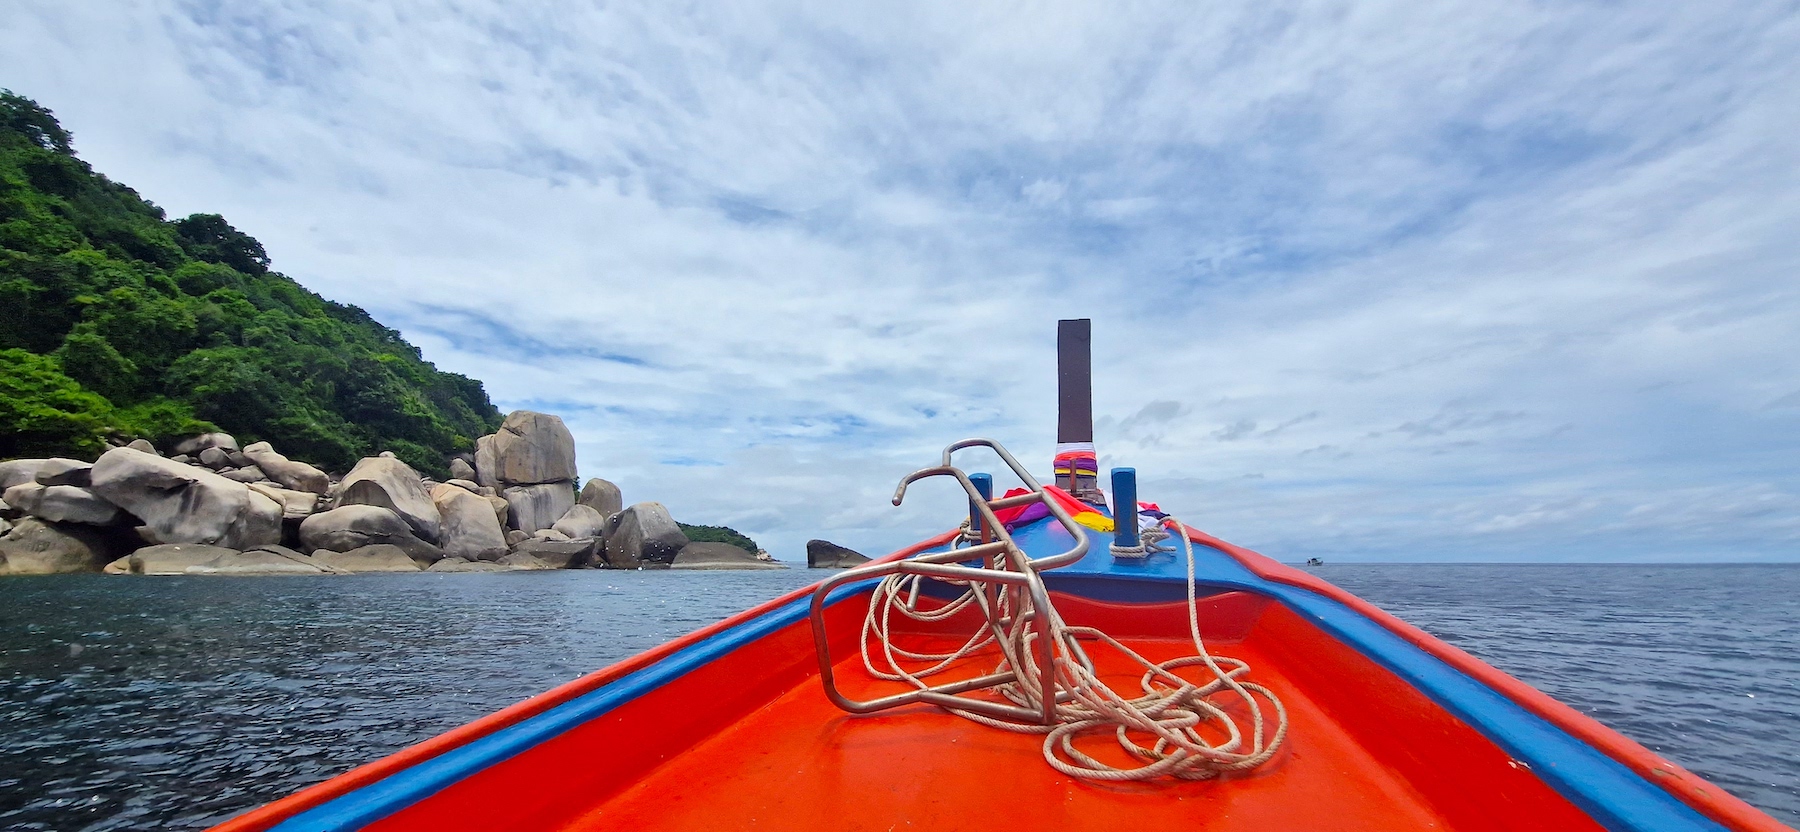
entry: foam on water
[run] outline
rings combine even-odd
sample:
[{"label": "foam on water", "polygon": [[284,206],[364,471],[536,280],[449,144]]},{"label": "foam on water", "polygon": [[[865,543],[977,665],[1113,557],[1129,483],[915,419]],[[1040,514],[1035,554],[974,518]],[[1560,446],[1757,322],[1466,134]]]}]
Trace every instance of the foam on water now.
[{"label": "foam on water", "polygon": [[[109,830],[202,827],[421,740],[814,580],[820,573],[788,572],[675,573],[586,571],[471,575],[369,575],[346,578],[116,578],[80,575],[5,579],[0,595],[0,829]],[[1328,578],[1539,687],[1719,783],[1792,825],[1800,816],[1800,618],[1800,566],[1705,566],[1330,565],[1317,570]]]}]

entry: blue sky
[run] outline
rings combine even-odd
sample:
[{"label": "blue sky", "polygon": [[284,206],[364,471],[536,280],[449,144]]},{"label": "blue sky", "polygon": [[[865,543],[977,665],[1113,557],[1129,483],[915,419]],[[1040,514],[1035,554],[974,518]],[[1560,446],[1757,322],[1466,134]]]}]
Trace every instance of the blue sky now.
[{"label": "blue sky", "polygon": [[1796,560],[1800,549],[1800,16],[1794,3],[1232,4],[741,4],[710,10],[660,3],[524,8],[518,4],[186,3],[86,4],[24,0],[0,9],[0,83],[57,111],[86,159],[176,214],[215,210],[264,242],[280,270],[403,331],[437,365],[484,380],[497,405],[558,412],[576,432],[583,473],[620,482],[628,500],[661,500],[686,522],[729,523],[791,560],[810,536],[882,551],[956,522],[957,496],[923,491],[898,510],[886,503],[896,479],[957,438],[987,434],[1047,468],[1054,421],[1054,320],[1093,317],[1101,464],[1137,467],[1145,494],[1197,526],[1285,560]]}]

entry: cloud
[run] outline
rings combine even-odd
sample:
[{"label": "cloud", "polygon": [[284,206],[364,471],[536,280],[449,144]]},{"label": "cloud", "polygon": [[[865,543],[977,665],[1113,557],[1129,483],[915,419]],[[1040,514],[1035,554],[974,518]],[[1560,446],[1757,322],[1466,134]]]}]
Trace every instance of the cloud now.
[{"label": "cloud", "polygon": [[2,13],[0,81],[62,116],[89,162],[177,214],[216,210],[263,241],[282,271],[399,329],[441,367],[482,379],[501,407],[552,406],[576,431],[583,472],[619,481],[630,499],[661,499],[687,522],[738,524],[787,559],[811,536],[884,550],[956,523],[960,497],[926,488],[899,510],[886,503],[896,480],[963,435],[991,435],[1046,469],[1054,425],[1053,321],[1072,315],[1095,319],[1097,440],[1108,462],[1138,468],[1146,495],[1202,527],[1284,558],[1561,559],[1797,557],[1800,300],[1791,287],[1800,256],[1800,153],[1786,138],[1800,129],[1800,26],[1783,4],[1528,8],[1500,16],[1462,7],[1392,3],[1114,7],[767,5],[697,11],[629,3],[590,6],[146,3],[116,9],[28,0]]}]

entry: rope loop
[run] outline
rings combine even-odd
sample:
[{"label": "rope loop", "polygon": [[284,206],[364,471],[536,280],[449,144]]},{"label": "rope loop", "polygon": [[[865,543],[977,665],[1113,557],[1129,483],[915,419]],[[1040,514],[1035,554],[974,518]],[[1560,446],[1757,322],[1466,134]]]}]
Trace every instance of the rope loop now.
[{"label": "rope loop", "polygon": [[[1043,673],[1054,674],[1056,700],[1052,725],[1017,722],[943,705],[944,710],[980,724],[1011,732],[1044,735],[1042,754],[1048,765],[1066,775],[1086,780],[1118,782],[1168,778],[1199,780],[1252,769],[1269,761],[1283,745],[1290,724],[1282,699],[1265,686],[1246,680],[1250,665],[1238,659],[1211,655],[1199,630],[1193,546],[1184,526],[1170,516],[1142,534],[1143,545],[1127,548],[1142,551],[1174,551],[1155,544],[1178,535],[1185,549],[1187,618],[1194,654],[1154,663],[1100,629],[1068,625],[1054,607],[1035,609],[1028,595],[993,584],[906,574],[890,574],[877,585],[863,624],[861,650],[864,667],[875,678],[928,688],[927,679],[992,646],[1002,654],[994,673],[1014,673],[1014,680],[993,688],[1004,698],[1027,709],[1042,710]],[[989,623],[976,629],[958,648],[944,652],[909,651],[894,644],[896,619],[924,622],[943,622],[974,605]],[[1099,678],[1083,644],[1117,651],[1143,670],[1136,693],[1121,693]],[[1142,764],[1119,766],[1099,760],[1077,747],[1078,738],[1110,734],[1124,753]],[[928,610],[918,604],[924,580],[966,587],[956,599]],[[1037,621],[1047,617],[1052,659],[1047,667],[1037,663]],[[978,541],[966,522],[954,548]],[[1176,671],[1190,668],[1204,668],[1193,680]]]}]

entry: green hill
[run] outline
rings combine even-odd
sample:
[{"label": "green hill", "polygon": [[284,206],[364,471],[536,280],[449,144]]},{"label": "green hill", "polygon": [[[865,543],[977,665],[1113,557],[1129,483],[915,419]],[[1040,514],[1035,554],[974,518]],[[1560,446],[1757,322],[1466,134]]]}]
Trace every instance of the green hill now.
[{"label": "green hill", "polygon": [[446,454],[471,449],[475,437],[495,430],[501,418],[478,381],[436,369],[411,345],[359,308],[323,299],[270,268],[263,246],[216,214],[198,214],[170,222],[161,209],[77,159],[67,133],[49,111],[29,100],[0,89],[0,458],[34,455],[93,456],[109,438],[163,439],[217,427],[244,441],[268,440],[285,454],[339,470],[381,450],[390,450],[423,472],[443,474]]}]

